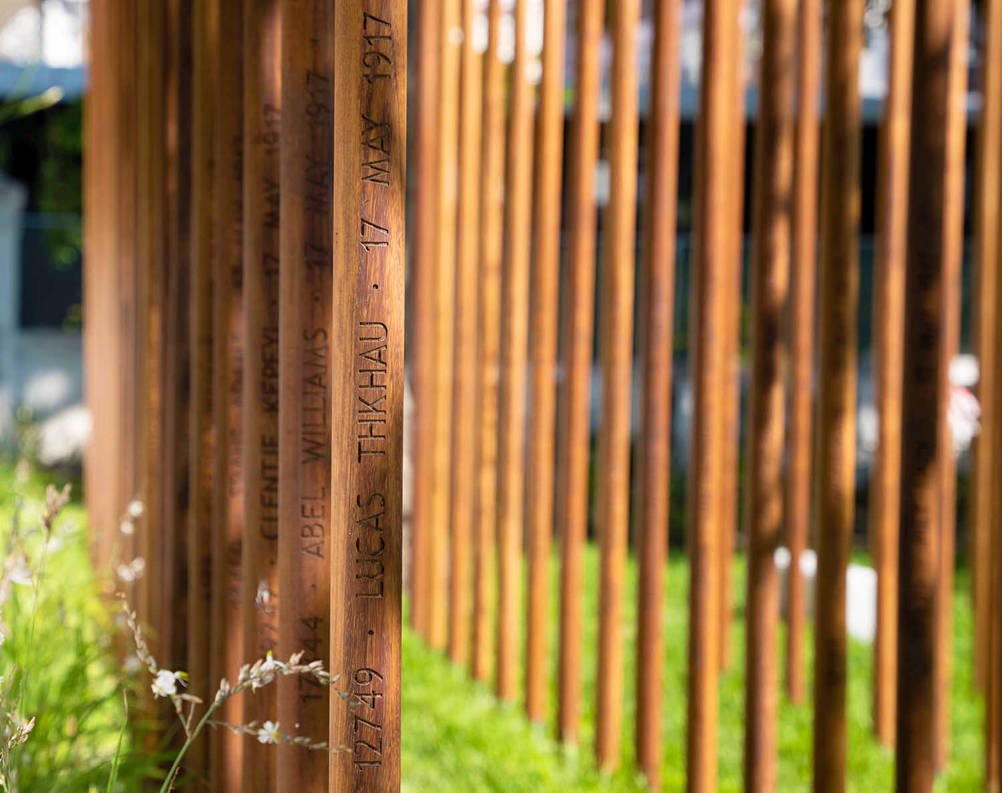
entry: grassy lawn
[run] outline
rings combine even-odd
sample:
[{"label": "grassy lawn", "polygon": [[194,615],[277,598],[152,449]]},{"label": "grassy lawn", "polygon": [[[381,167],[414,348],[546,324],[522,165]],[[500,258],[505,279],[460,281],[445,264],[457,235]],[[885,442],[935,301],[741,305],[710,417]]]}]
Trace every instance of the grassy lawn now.
[{"label": "grassy lawn", "polygon": [[[622,770],[613,775],[599,774],[592,761],[598,594],[594,586],[584,592],[586,621],[583,718],[580,749],[565,749],[553,739],[555,687],[551,687],[551,717],[545,728],[528,724],[519,706],[496,704],[489,686],[470,681],[463,671],[427,648],[416,635],[404,630],[403,751],[404,791],[436,793],[478,791],[558,791],[578,790],[641,791],[648,788],[632,771]],[[972,633],[968,577],[959,573],[955,613],[955,676],[952,694],[952,761],[938,783],[937,791],[974,791],[982,788],[982,707],[972,685]],[[683,557],[670,561],[665,622],[664,762],[662,777],[665,791],[684,791],[685,747],[687,601],[688,573]],[[859,793],[893,790],[893,754],[881,748],[870,735],[872,647],[852,642],[849,661],[849,790]],[[743,667],[744,633],[740,609],[733,631],[734,665],[721,679],[719,739],[719,791],[740,791],[743,736]],[[810,706],[796,707],[781,696],[779,738],[779,791],[809,791],[812,726]],[[624,671],[623,699],[625,707],[623,769],[632,769],[634,670],[629,664]],[[629,602],[622,632],[630,665],[635,641],[634,602]],[[588,582],[597,582],[598,555],[592,547],[587,558]],[[744,600],[744,566],[740,559],[735,565],[735,592]],[[551,655],[556,655],[556,590],[554,585],[552,603]],[[634,592],[636,571],[631,561],[629,569],[630,592]],[[555,682],[555,664],[550,671],[551,682]]]}]

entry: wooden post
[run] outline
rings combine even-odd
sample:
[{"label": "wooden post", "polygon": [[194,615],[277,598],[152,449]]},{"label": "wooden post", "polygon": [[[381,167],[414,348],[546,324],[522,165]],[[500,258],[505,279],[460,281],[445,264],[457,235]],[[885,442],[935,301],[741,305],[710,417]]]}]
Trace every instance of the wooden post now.
[{"label": "wooden post", "polygon": [[806,695],[804,650],[807,618],[805,581],[800,569],[800,561],[808,545],[811,513],[816,268],[817,264],[819,111],[821,68],[822,13],[820,0],[799,0],[798,38],[796,146],[794,172],[793,256],[788,319],[790,366],[789,424],[787,433],[786,494],[784,506],[785,534],[791,560],[788,578],[786,685],[787,696],[795,703],[802,703]]},{"label": "wooden post", "polygon": [[[216,75],[214,103],[212,200],[213,208],[212,411],[214,428],[211,613],[209,675],[214,687],[223,676],[233,681],[243,661],[243,625],[241,579],[241,544],[244,515],[241,445],[242,361],[243,355],[242,250],[243,48],[242,0],[218,0],[219,44],[213,52]],[[241,789],[243,737],[226,730],[214,730],[210,735],[210,776],[212,788],[223,793],[238,793]],[[242,697],[232,697],[220,708],[221,719],[232,724],[242,724]]]},{"label": "wooden post", "polygon": [[503,207],[504,201],[505,69],[499,57],[500,30],[502,13],[500,0],[491,0],[488,12],[488,43],[483,66],[483,88],[482,167],[480,209],[480,278],[477,302],[479,315],[477,331],[478,345],[477,387],[478,419],[477,438],[474,558],[474,593],[471,671],[475,679],[484,680],[489,676],[493,655],[495,556],[495,536],[497,524],[498,414],[500,371],[500,311]]},{"label": "wooden post", "polygon": [[[245,355],[243,360],[242,447],[244,505],[242,592],[244,662],[251,662],[277,650],[278,631],[279,431],[280,147],[281,117],[281,12],[279,0],[244,0],[243,161],[243,282]],[[269,793],[274,787],[275,753],[247,741],[243,758],[243,782],[246,793]],[[270,685],[244,700],[244,722],[273,720],[277,713],[276,688]]]},{"label": "wooden post", "polygon": [[660,787],[662,699],[664,668],[664,644],[662,628],[664,613],[664,577],[668,550],[669,518],[671,387],[673,356],[674,288],[679,135],[681,4],[673,0],[662,0],[655,5],[651,85],[645,158],[647,172],[643,224],[640,317],[643,389],[641,421],[637,454],[639,488],[637,527],[637,553],[639,566],[636,668],[636,760],[653,790]]},{"label": "wooden post", "polygon": [[764,7],[764,39],[760,82],[761,90],[756,139],[754,225],[752,272],[752,356],[748,448],[748,508],[749,548],[748,552],[745,699],[746,706],[744,772],[745,790],[766,793],[776,790],[777,774],[778,664],[777,653],[780,598],[779,577],[774,558],[780,543],[783,505],[782,469],[787,353],[783,325],[787,305],[793,222],[795,75],[788,65],[795,59],[797,0],[769,0]]},{"label": "wooden post", "polygon": [[[192,69],[193,83],[191,215],[190,383],[191,393],[189,491],[190,505],[187,543],[188,561],[188,672],[192,681],[191,692],[204,700],[214,691],[209,675],[211,537],[213,477],[212,370],[212,147],[215,72],[210,66],[214,49],[218,45],[216,5],[213,0],[195,0]],[[190,776],[202,785],[208,769],[206,740],[202,739],[192,747],[186,767]]]},{"label": "wooden post", "polygon": [[734,159],[730,149],[734,99],[730,76],[736,67],[735,45],[738,35],[738,5],[732,0],[713,0],[706,5],[703,32],[703,68],[699,117],[696,130],[696,169],[694,189],[694,235],[690,343],[690,369],[693,373],[694,406],[688,494],[688,541],[690,557],[690,602],[687,761],[687,789],[689,793],[710,793],[717,788],[717,750],[718,671],[720,660],[720,551],[723,516],[724,421],[727,407],[724,393],[728,379],[724,350],[729,326],[725,304],[733,268],[729,265],[734,235],[719,221],[720,212],[730,212],[732,185],[729,178]]},{"label": "wooden post", "polygon": [[452,34],[460,25],[460,0],[440,0],[439,33],[439,68],[436,123],[437,205],[435,219],[435,238],[432,354],[434,358],[429,462],[431,469],[427,532],[427,638],[431,648],[445,650],[448,637],[448,606],[450,501],[453,425],[452,396],[454,375],[454,331],[458,181],[460,37]]},{"label": "wooden post", "polygon": [[515,56],[512,68],[506,171],[506,197],[504,213],[504,263],[502,273],[502,322],[499,465],[499,609],[497,651],[497,694],[502,700],[513,701],[516,696],[521,615],[521,566],[523,529],[524,455],[527,367],[530,233],[532,148],[533,88],[528,76],[528,0],[515,0]]},{"label": "wooden post", "polygon": [[953,435],[947,418],[951,390],[949,378],[950,363],[960,348],[960,323],[965,204],[965,156],[967,125],[967,74],[968,62],[969,0],[954,0],[955,7],[950,52],[950,77],[948,98],[946,183],[943,258],[943,335],[940,349],[941,405],[940,411],[942,499],[940,525],[940,571],[937,610],[936,698],[935,703],[936,732],[935,757],[937,770],[945,767],[949,754],[950,688],[953,670],[953,598],[956,539],[956,457],[953,450]]},{"label": "wooden post", "polygon": [[885,746],[894,746],[896,682],[898,539],[901,451],[901,416],[904,310],[904,292],[908,195],[912,52],[914,41],[914,0],[900,0],[892,6],[890,20],[891,43],[888,88],[881,128],[877,191],[878,234],[874,276],[874,375],[879,423],[879,441],[870,483],[869,531],[871,548],[877,571],[877,623],[873,680],[874,728],[878,740]]},{"label": "wooden post", "polygon": [[951,57],[958,4],[917,0],[912,105],[911,182],[909,192],[905,318],[900,549],[896,790],[900,793],[931,792],[935,766],[936,598],[941,566],[941,549],[937,528],[942,503],[941,458],[950,451],[943,447],[941,395],[944,385],[941,362],[944,329],[942,319],[945,279],[948,275],[950,175]]},{"label": "wooden post", "polygon": [[622,609],[630,509],[630,422],[633,342],[634,262],[636,215],[638,98],[638,79],[636,67],[636,41],[640,18],[640,3],[636,0],[622,0],[615,5],[612,17],[613,60],[611,77],[612,105],[608,150],[610,169],[611,197],[603,231],[604,245],[600,295],[600,346],[602,389],[601,415],[596,462],[598,477],[596,493],[598,530],[600,549],[599,632],[596,725],[596,753],[599,766],[609,771],[619,765],[622,727],[623,676]]},{"label": "wooden post", "polygon": [[404,380],[403,333],[405,230],[407,12],[403,0],[352,0],[336,4],[334,19],[336,64],[334,99],[335,181],[334,296],[332,364],[334,455],[330,481],[332,518],[331,573],[331,668],[342,673],[348,700],[331,696],[330,746],[350,746],[351,752],[330,753],[330,791],[378,791],[385,793],[400,790],[400,678],[403,390]]},{"label": "wooden post", "polygon": [[545,719],[549,674],[548,650],[550,566],[554,508],[556,404],[556,370],[558,335],[563,138],[566,0],[548,0],[545,5],[542,76],[536,132],[536,164],[533,189],[535,230],[531,296],[531,402],[527,473],[527,521],[529,569],[526,663],[526,710],[531,721],[541,722]]},{"label": "wooden post", "polygon": [[856,320],[858,294],[858,249],[860,138],[859,60],[863,33],[863,2],[852,1],[833,5],[829,15],[826,71],[826,94],[822,168],[822,208],[819,333],[819,371],[824,373],[825,387],[819,391],[818,418],[819,425],[816,482],[818,571],[816,598],[814,712],[814,793],[840,792],[846,788],[846,577],[853,523],[855,466],[855,422],[857,375]]},{"label": "wooden post", "polygon": [[477,401],[477,339],[479,272],[481,127],[482,107],[482,72],[480,55],[475,49],[475,21],[477,13],[475,0],[462,0],[462,26],[459,137],[459,193],[457,224],[455,367],[453,382],[453,410],[455,429],[452,440],[453,459],[450,518],[451,536],[449,588],[449,655],[454,664],[465,665],[469,656],[472,612],[473,521],[474,517]]},{"label": "wooden post", "polygon": [[995,334],[997,264],[995,255],[999,239],[997,223],[1002,185],[1002,34],[1002,1],[990,0],[982,4],[981,17],[985,33],[980,84],[983,100],[978,129],[975,206],[975,344],[980,366],[980,376],[977,392],[981,408],[981,432],[974,442],[970,521],[975,623],[975,681],[986,694],[990,683],[987,673],[991,631],[990,623],[992,493],[995,489],[992,477],[992,449],[996,432],[995,367],[998,346]]},{"label": "wooden post", "polygon": [[582,666],[584,549],[587,536],[590,440],[590,396],[593,343],[596,209],[595,204],[595,170],[599,149],[600,52],[605,4],[600,0],[582,0],[577,7],[576,99],[570,134],[568,220],[569,258],[563,326],[562,364],[566,379],[560,398],[561,431],[558,435],[558,482],[556,515],[561,545],[560,607],[557,735],[565,743],[576,743],[579,727]]},{"label": "wooden post", "polygon": [[417,66],[419,96],[413,164],[414,227],[411,260],[411,330],[409,346],[413,363],[413,385],[415,396],[413,513],[411,547],[411,623],[417,631],[427,637],[428,624],[429,548],[432,532],[431,513],[433,481],[430,451],[434,404],[433,375],[435,338],[434,331],[435,250],[437,202],[438,78],[440,0],[428,0],[420,5]]},{"label": "wooden post", "polygon": [[[333,391],[332,358],[343,338],[332,339],[334,126],[333,121],[333,9],[329,0],[282,0],[282,62],[280,284],[279,432],[279,530],[278,547],[279,617],[278,655],[284,659],[294,652],[306,651],[306,660],[330,658],[330,591],[332,554],[341,547],[346,530],[341,522],[333,533],[331,497],[332,417],[344,390]],[[328,690],[305,678],[283,678],[278,681],[278,723],[316,741],[329,734]],[[278,790],[328,790],[328,761],[323,753],[304,753],[295,746],[279,745],[276,758]],[[339,453],[347,441],[341,440],[344,422],[339,423]]]}]

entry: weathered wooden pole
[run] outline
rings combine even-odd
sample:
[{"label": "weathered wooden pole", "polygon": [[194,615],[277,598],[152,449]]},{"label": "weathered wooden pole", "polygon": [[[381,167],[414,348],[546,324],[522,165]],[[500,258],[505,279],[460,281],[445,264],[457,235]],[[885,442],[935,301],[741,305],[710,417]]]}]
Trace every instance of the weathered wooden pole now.
[{"label": "weathered wooden pole", "polygon": [[482,98],[482,57],[476,49],[475,30],[477,11],[475,0],[462,0],[462,27],[459,138],[459,195],[457,225],[455,372],[453,380],[453,461],[450,518],[451,536],[449,590],[449,655],[454,664],[465,665],[469,657],[472,622],[473,542],[477,416],[478,303],[479,277],[480,189]]},{"label": "weathered wooden pole", "polygon": [[914,0],[898,0],[890,11],[890,52],[888,90],[880,132],[880,157],[877,179],[877,240],[874,294],[874,375],[879,423],[878,449],[871,475],[869,521],[870,543],[877,572],[877,622],[873,681],[874,729],[878,740],[885,746],[894,746],[897,642],[898,535],[901,452],[901,416],[906,238],[907,230],[912,53],[914,41]]},{"label": "weathered wooden pole", "polygon": [[805,646],[807,614],[805,581],[800,568],[800,561],[808,545],[811,522],[814,380],[815,306],[818,224],[818,157],[820,132],[819,101],[821,78],[822,8],[820,0],[799,0],[798,24],[797,101],[794,183],[793,252],[788,320],[790,366],[789,411],[786,459],[786,494],[784,506],[785,537],[791,560],[788,574],[786,684],[787,696],[795,703],[802,703],[806,695]]},{"label": "weathered wooden pole", "polygon": [[495,558],[497,521],[498,411],[500,368],[502,230],[504,197],[505,68],[499,56],[500,33],[502,12],[500,0],[491,0],[488,11],[488,42],[483,64],[483,101],[479,251],[480,281],[477,301],[479,315],[478,326],[477,407],[478,411],[474,545],[474,580],[471,672],[476,679],[485,680],[489,675],[494,655]]},{"label": "weathered wooden pole", "polygon": [[986,694],[990,686],[987,673],[991,631],[991,536],[993,479],[992,474],[992,450],[996,431],[996,398],[995,362],[998,348],[995,325],[998,308],[996,293],[997,267],[996,254],[999,238],[997,223],[1002,185],[1002,43],[1002,1],[988,0],[980,6],[984,32],[980,85],[983,101],[978,127],[975,207],[975,266],[974,334],[980,374],[977,392],[981,409],[981,430],[973,445],[972,488],[970,520],[975,626],[975,681]]},{"label": "weathered wooden pole", "polygon": [[[279,617],[278,654],[282,659],[304,650],[306,661],[330,658],[330,590],[332,554],[340,552],[347,530],[341,522],[332,536],[331,501],[332,418],[335,404],[341,410],[345,396],[339,382],[336,396],[332,389],[332,354],[346,339],[332,337],[333,259],[333,36],[333,7],[329,0],[282,0],[282,95],[280,175],[281,222],[280,226],[279,387],[279,519],[278,558]],[[329,734],[328,690],[308,678],[283,678],[278,681],[278,722],[297,734],[319,741]],[[323,753],[305,753],[285,743],[276,749],[278,791],[327,791],[328,761]],[[346,444],[343,422],[338,422],[339,454]]]},{"label": "weathered wooden pole", "polygon": [[662,752],[661,724],[664,665],[664,579],[668,550],[669,518],[671,387],[673,352],[674,294],[679,137],[681,4],[674,0],[662,0],[655,5],[651,82],[646,149],[646,192],[643,213],[642,261],[639,318],[643,388],[637,460],[639,488],[637,525],[637,552],[639,568],[636,667],[636,761],[653,789],[659,789]]},{"label": "weathered wooden pole", "polygon": [[[242,557],[241,546],[244,516],[241,440],[242,424],[242,360],[244,356],[242,284],[243,184],[243,0],[218,0],[219,44],[213,53],[216,76],[214,104],[212,201],[213,205],[213,309],[212,407],[214,440],[212,526],[212,566],[210,634],[210,677],[214,684],[223,677],[234,680],[244,657],[241,576]],[[241,784],[243,737],[226,730],[213,730],[210,740],[211,787],[224,793],[239,793]],[[243,698],[233,697],[220,710],[222,720],[232,724],[243,723],[242,710]]]},{"label": "weathered wooden pole", "polygon": [[415,413],[413,435],[414,461],[413,509],[411,527],[411,623],[420,634],[427,636],[429,569],[429,545],[433,529],[431,523],[432,489],[431,439],[433,404],[435,251],[437,198],[438,80],[440,0],[429,0],[421,4],[418,16],[417,92],[420,100],[417,104],[413,165],[414,232],[412,237],[411,268],[411,311],[409,348],[411,352]]},{"label": "weathered wooden pole", "polygon": [[819,424],[816,480],[818,573],[816,594],[813,782],[815,793],[840,793],[846,784],[846,579],[853,523],[854,502],[857,374],[856,319],[858,296],[858,237],[859,217],[860,107],[858,72],[863,32],[863,1],[851,0],[830,7],[825,75],[825,113],[821,187],[822,193],[819,334],[819,368],[826,385],[819,392],[817,420]]},{"label": "weathered wooden pole", "polygon": [[622,610],[630,508],[630,419],[632,378],[637,165],[638,81],[636,66],[636,40],[640,17],[640,3],[635,0],[622,0],[614,6],[611,23],[613,57],[611,77],[612,105],[608,150],[611,196],[603,229],[604,250],[601,270],[599,343],[602,384],[602,398],[596,462],[597,478],[596,493],[600,567],[598,661],[596,723],[596,753],[599,766],[606,770],[618,767],[622,732],[623,673]]},{"label": "weathered wooden pole", "polygon": [[505,186],[504,231],[505,244],[502,277],[502,330],[499,426],[499,513],[498,517],[499,587],[497,639],[497,694],[503,700],[514,700],[516,696],[521,629],[521,566],[523,531],[524,456],[527,366],[532,149],[533,87],[528,75],[528,0],[515,0],[514,60],[512,68]]},{"label": "weathered wooden pole", "polygon": [[687,530],[690,559],[690,620],[688,654],[687,790],[691,793],[710,793],[717,788],[717,724],[721,613],[720,568],[721,533],[724,524],[722,504],[724,425],[727,407],[726,333],[731,326],[725,314],[732,266],[733,234],[718,218],[732,208],[730,177],[734,161],[730,136],[735,112],[731,73],[737,68],[735,46],[738,36],[738,6],[734,0],[712,0],[706,4],[703,29],[703,69],[700,91],[700,111],[696,131],[696,171],[694,189],[694,236],[689,369],[693,374],[694,403],[692,444],[690,456]]},{"label": "weathered wooden pole", "polygon": [[901,492],[896,789],[901,793],[931,792],[935,767],[936,605],[942,548],[938,532],[942,500],[942,456],[951,452],[943,446],[941,396],[945,383],[942,370],[944,280],[949,272],[947,251],[949,244],[951,74],[954,27],[958,22],[957,3],[917,0],[912,99],[911,178],[908,211],[907,266],[905,282],[905,331]]},{"label": "weathered wooden pole", "polygon": [[557,735],[565,743],[576,743],[579,727],[582,668],[584,551],[588,528],[590,432],[590,393],[593,346],[596,211],[595,202],[595,170],[599,149],[600,53],[605,4],[600,0],[582,0],[577,7],[577,40],[575,108],[570,130],[568,219],[569,251],[561,358],[565,381],[560,396],[557,460],[558,480],[556,514],[561,550]]},{"label": "weathered wooden pole", "polygon": [[336,4],[334,20],[336,64],[334,97],[335,185],[332,367],[334,454],[330,481],[332,510],[330,664],[343,675],[348,699],[331,696],[330,746],[349,746],[351,751],[329,753],[331,792],[368,791],[387,793],[400,790],[400,675],[403,405],[404,374],[403,333],[405,233],[407,12],[403,0],[351,0]]},{"label": "weathered wooden pole", "polygon": [[545,719],[549,678],[548,652],[550,565],[554,509],[556,405],[556,371],[558,334],[563,138],[566,0],[549,0],[544,5],[544,30],[542,75],[536,131],[536,166],[534,174],[534,210],[533,267],[531,279],[531,406],[526,475],[529,576],[527,611],[526,681],[526,711],[532,721],[541,722]]},{"label": "weathered wooden pole", "polygon": [[[213,489],[212,354],[212,200],[213,132],[215,93],[215,70],[211,68],[213,53],[218,44],[217,7],[213,0],[195,0],[192,66],[192,174],[190,210],[191,225],[190,330],[190,412],[189,520],[187,541],[188,567],[188,672],[192,681],[191,692],[204,700],[212,693],[209,664],[212,497]],[[196,781],[206,774],[208,755],[204,738],[192,747],[186,769]]]},{"label": "weathered wooden pole", "polygon": [[429,463],[432,467],[427,518],[427,639],[432,648],[445,650],[448,638],[449,614],[450,487],[453,467],[452,444],[455,433],[452,399],[454,379],[456,375],[454,354],[455,290],[457,252],[456,243],[459,189],[458,167],[461,36],[454,35],[460,24],[460,0],[439,0],[440,9],[439,22],[438,89],[436,111],[436,194],[433,315],[432,352],[434,359],[433,368]]},{"label": "weathered wooden pole", "polygon": [[950,365],[960,348],[960,323],[964,236],[965,198],[965,159],[967,126],[968,42],[970,6],[968,0],[954,0],[955,8],[950,51],[950,77],[948,99],[946,184],[943,259],[943,335],[940,350],[940,375],[942,380],[940,422],[942,453],[940,458],[942,496],[940,526],[940,572],[937,611],[936,697],[935,702],[936,734],[935,757],[937,771],[945,767],[949,754],[950,688],[953,671],[953,618],[956,544],[957,490],[957,467],[953,444],[953,434],[947,417],[951,398]]},{"label": "weathered wooden pole", "polygon": [[[243,361],[242,443],[243,503],[242,571],[243,655],[247,663],[277,650],[278,632],[279,442],[279,398],[280,184],[281,80],[281,12],[279,0],[244,0],[243,161],[243,329],[246,351]],[[243,759],[243,782],[246,793],[268,793],[274,789],[275,754],[247,742]],[[271,685],[244,700],[245,722],[273,720],[277,713],[276,689]]]},{"label": "weathered wooden pole", "polygon": [[789,68],[796,54],[797,0],[769,0],[764,6],[764,32],[760,82],[761,90],[756,136],[751,324],[752,346],[748,449],[748,548],[745,700],[744,789],[766,793],[776,790],[779,668],[777,655],[780,590],[774,555],[780,543],[783,511],[782,469],[787,351],[784,333],[792,249],[795,128],[795,72]]}]

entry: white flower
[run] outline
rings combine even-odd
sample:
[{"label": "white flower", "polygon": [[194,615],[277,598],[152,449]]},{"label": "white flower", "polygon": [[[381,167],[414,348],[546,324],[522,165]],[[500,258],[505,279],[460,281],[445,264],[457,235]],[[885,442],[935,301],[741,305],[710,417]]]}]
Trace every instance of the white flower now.
[{"label": "white flower", "polygon": [[257,740],[262,744],[275,744],[279,743],[281,736],[278,722],[265,721],[262,727],[257,730]]},{"label": "white flower", "polygon": [[128,519],[125,519],[120,523],[119,530],[123,535],[130,535],[134,534],[135,527],[132,521]]},{"label": "white flower", "polygon": [[133,518],[138,518],[142,516],[144,509],[143,502],[137,499],[133,499],[128,505],[127,510],[128,515]]},{"label": "white flower", "polygon": [[8,578],[14,583],[24,585],[30,585],[33,579],[33,575],[31,570],[27,563],[27,561],[23,555],[19,555],[8,564]]},{"label": "white flower", "polygon": [[125,563],[118,565],[116,571],[119,578],[126,583],[130,583],[140,579],[145,571],[145,560],[141,557],[137,557],[129,563]]},{"label": "white flower", "polygon": [[267,581],[262,579],[259,583],[256,593],[255,600],[257,608],[262,611],[266,611],[271,599],[271,593]]},{"label": "white flower", "polygon": [[178,691],[178,684],[184,685],[183,673],[167,670],[159,670],[151,686],[152,691],[156,697],[171,697],[177,695]]}]

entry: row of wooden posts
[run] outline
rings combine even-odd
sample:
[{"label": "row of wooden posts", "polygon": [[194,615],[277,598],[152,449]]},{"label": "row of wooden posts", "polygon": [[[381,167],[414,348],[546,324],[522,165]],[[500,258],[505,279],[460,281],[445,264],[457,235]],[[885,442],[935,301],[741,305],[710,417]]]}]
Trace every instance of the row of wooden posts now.
[{"label": "row of wooden posts", "polygon": [[[90,81],[85,108],[85,348],[86,392],[95,425],[86,460],[86,498],[100,564],[127,573],[115,586],[128,590],[162,667],[187,671],[191,693],[208,700],[223,676],[233,682],[240,665],[273,653],[280,661],[301,650],[334,672],[337,695],[308,679],[285,678],[255,694],[230,699],[220,719],[236,725],[277,721],[281,732],[329,743],[336,750],[310,752],[284,743],[272,748],[220,728],[192,749],[180,783],[188,791],[393,791],[400,786],[401,471],[404,376],[403,324],[405,232],[407,6],[395,0],[91,0]],[[142,519],[120,523],[135,498],[142,502]]]},{"label": "row of wooden posts", "polygon": [[[665,610],[687,606],[665,602],[680,114],[681,0],[653,1],[646,140],[640,157],[637,65],[641,0],[544,2],[538,19],[526,0],[486,3],[487,46],[477,38],[484,11],[475,0],[439,0],[418,9],[413,140],[409,364],[415,399],[411,622],[419,633],[507,700],[521,697],[531,721],[548,720],[551,658],[556,658],[556,735],[577,743],[581,722],[584,586],[600,590],[594,753],[601,768],[620,764],[625,699],[635,696],[635,761],[656,789],[662,772],[663,676]],[[694,147],[693,240],[688,369],[694,393],[685,526],[689,573],[687,790],[697,793],[717,790],[718,673],[729,664],[739,489],[743,487],[747,556],[744,779],[747,790],[776,791],[779,687],[797,704],[805,700],[807,619],[804,578],[791,574],[784,676],[780,674],[780,580],[773,552],[787,544],[793,570],[811,541],[819,559],[814,627],[814,790],[846,789],[847,679],[846,580],[854,526],[862,103],[858,85],[866,5],[859,1],[763,0],[752,201],[749,397],[745,477],[738,481],[742,215],[746,109],[740,0],[707,0],[703,5],[701,78]],[[948,760],[957,494],[955,462],[947,417],[949,361],[959,350],[971,6],[968,0],[895,0],[890,13],[888,94],[883,107],[877,173],[874,343],[879,445],[870,483],[869,535],[879,583],[872,713],[876,737],[897,750],[898,790],[926,791]],[[1002,470],[1000,321],[1002,106],[1002,2],[986,0],[975,6],[981,32],[973,184],[976,341],[981,370],[982,434],[976,445],[970,521],[979,686],[987,698],[986,787],[999,788],[1002,631]],[[638,564],[636,657],[626,660],[622,640],[630,527]],[[549,642],[549,577],[555,537],[559,559],[559,639]],[[600,408],[594,452],[590,405],[597,301]],[[599,581],[585,582],[584,554],[591,519],[600,550]],[[599,219],[595,168],[600,157],[609,164],[609,201]],[[608,120],[601,117],[602,44],[611,42]],[[624,691],[624,666],[635,663],[636,691]],[[514,25],[514,57],[505,56],[505,21]],[[529,34],[541,24],[543,33],[539,64]]]}]

